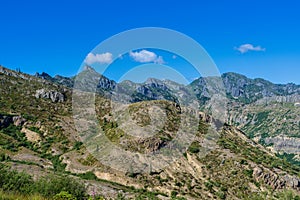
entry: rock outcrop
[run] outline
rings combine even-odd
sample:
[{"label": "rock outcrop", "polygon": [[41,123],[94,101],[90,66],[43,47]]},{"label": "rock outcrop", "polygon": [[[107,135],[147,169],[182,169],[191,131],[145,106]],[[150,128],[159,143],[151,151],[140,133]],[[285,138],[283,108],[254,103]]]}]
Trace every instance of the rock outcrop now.
[{"label": "rock outcrop", "polygon": [[0,115],[0,128],[4,128],[8,127],[12,122],[13,124],[13,117],[12,116],[8,116]]},{"label": "rock outcrop", "polygon": [[283,151],[287,153],[294,154],[300,154],[300,139],[298,138],[293,137],[289,137],[282,135],[278,135],[280,136],[273,137],[269,137],[265,139],[266,144],[273,144],[275,151],[280,152],[278,151]]},{"label": "rock outcrop", "polygon": [[35,96],[36,98],[40,98],[51,99],[52,102],[56,103],[56,102],[60,103],[65,101],[65,97],[64,94],[60,93],[61,92],[54,91],[52,90],[48,91],[44,89],[39,89],[41,90],[37,90]]},{"label": "rock outcrop", "polygon": [[22,126],[26,121],[27,120],[20,116],[3,115],[0,114],[0,128],[5,128],[9,126],[10,124],[14,124],[16,126]]},{"label": "rock outcrop", "polygon": [[26,120],[26,119],[20,116],[14,116],[12,119],[15,126],[23,126],[25,124]]},{"label": "rock outcrop", "polygon": [[260,168],[261,167],[255,167],[253,171],[253,175],[256,180],[258,181],[262,181],[266,184],[270,186],[274,189],[287,189],[285,188],[294,189],[300,192],[300,179],[290,175],[286,175],[282,176],[278,175],[275,173],[269,170]]}]

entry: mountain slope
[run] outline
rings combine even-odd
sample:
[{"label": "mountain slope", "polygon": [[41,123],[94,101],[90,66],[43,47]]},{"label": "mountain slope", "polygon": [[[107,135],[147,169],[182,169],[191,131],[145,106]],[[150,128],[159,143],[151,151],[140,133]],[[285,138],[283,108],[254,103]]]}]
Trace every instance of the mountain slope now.
[{"label": "mountain slope", "polygon": [[[43,79],[1,68],[0,79],[0,101],[1,107],[0,114],[0,152],[1,163],[19,171],[25,170],[36,178],[49,174],[65,175],[77,178],[86,186],[89,194],[97,193],[108,198],[116,199],[123,195],[127,198],[134,199],[270,199],[281,199],[285,196],[296,198],[300,190],[299,168],[275,156],[275,154],[248,138],[245,133],[230,125],[226,125],[221,129],[217,138],[212,140],[209,134],[211,120],[209,116],[202,114],[202,121],[200,121],[197,134],[191,145],[181,158],[160,170],[143,173],[125,172],[116,170],[104,165],[86,150],[85,145],[81,142],[74,125],[71,101],[72,90],[62,85]],[[161,100],[141,101],[130,104],[132,119],[142,126],[148,125],[151,121],[146,113],[148,108],[153,104],[160,106],[165,106],[169,109],[166,130],[154,135],[151,140],[137,140],[126,133],[119,132],[117,120],[110,116],[109,100],[97,94],[96,110],[98,115],[99,124],[103,126],[106,136],[116,145],[136,151],[147,152],[152,152],[163,147],[173,137],[172,132],[177,129],[176,117],[179,111],[176,102],[167,99]],[[151,80],[150,87],[167,87],[165,83],[151,85],[155,80]],[[58,93],[63,96],[62,100],[51,99]],[[104,82],[106,89],[111,88],[112,82]],[[208,143],[215,148],[207,148]],[[174,84],[173,87],[182,87]],[[40,96],[39,92],[44,89]]]},{"label": "mountain slope", "polygon": [[[268,81],[258,78],[254,79],[250,79],[245,76],[235,73],[226,73],[221,76],[224,83],[224,88],[227,94],[227,100],[228,118],[225,122],[238,127],[242,130],[249,136],[277,153],[283,154],[288,153],[287,156],[292,163],[298,162],[300,154],[298,150],[300,128],[299,123],[300,86],[291,83],[287,84],[274,84]],[[117,94],[115,98],[124,100],[132,103],[144,100],[151,100],[166,99],[177,102],[186,103],[192,103],[183,101],[186,99],[197,98],[201,108],[206,106],[211,99],[210,90],[218,91],[221,89],[212,84],[208,85],[209,80],[206,78],[200,78],[185,86],[169,81],[162,81],[154,79],[150,79],[143,84],[137,84],[127,81],[117,84],[102,75],[97,86],[97,90],[102,94],[107,94],[106,96]],[[68,87],[73,86],[75,77],[69,78],[57,76],[53,78],[45,73],[37,74],[38,77],[57,83],[61,83]],[[89,66],[85,68],[92,70]],[[177,99],[180,95],[182,99]]]}]

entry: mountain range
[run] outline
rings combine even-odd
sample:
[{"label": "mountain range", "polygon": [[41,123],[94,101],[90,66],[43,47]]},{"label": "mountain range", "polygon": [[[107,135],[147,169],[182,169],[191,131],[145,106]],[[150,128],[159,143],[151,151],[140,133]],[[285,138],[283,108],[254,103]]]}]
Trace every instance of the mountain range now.
[{"label": "mountain range", "polygon": [[[80,74],[74,77],[51,76],[46,73],[36,73],[34,76],[11,70],[0,66],[0,156],[1,164],[8,166],[11,170],[24,171],[37,180],[46,174],[65,175],[79,180],[85,187],[87,196],[97,195],[102,198],[123,199],[298,199],[300,194],[300,179],[299,175],[300,163],[299,153],[300,105],[300,86],[293,84],[275,84],[262,79],[251,79],[236,73],[226,73],[218,78],[200,78],[187,85],[183,85],[167,80],[149,79],[143,83],[134,83],[130,81],[116,82],[98,73],[87,65],[82,73],[92,74],[95,79],[87,80],[80,78]],[[74,111],[72,106],[73,88],[88,90],[96,91],[95,106],[98,121],[104,134],[114,145],[132,152],[153,153],[168,146],[169,142],[175,138],[174,131],[178,130],[178,117],[186,105],[197,102],[200,119],[195,137],[182,156],[165,167],[157,170],[151,168],[146,172],[130,170],[118,170],[102,163],[94,154],[86,150],[90,147],[84,142],[76,130],[73,117]],[[121,129],[119,119],[112,117],[110,99],[128,104],[129,113],[132,122],[155,131],[147,138],[136,138]],[[209,102],[215,98],[213,92],[221,94],[226,118],[218,131],[218,137],[211,141],[210,126],[216,119],[209,111],[210,106]],[[166,112],[166,125],[156,132],[160,122],[150,117],[151,109],[157,107]],[[177,107],[182,102],[182,107]]]}]

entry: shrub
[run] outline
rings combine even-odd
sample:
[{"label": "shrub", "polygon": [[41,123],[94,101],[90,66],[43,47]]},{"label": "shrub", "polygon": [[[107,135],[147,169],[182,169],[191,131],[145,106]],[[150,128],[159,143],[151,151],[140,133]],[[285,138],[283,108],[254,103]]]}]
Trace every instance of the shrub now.
[{"label": "shrub", "polygon": [[14,170],[11,170],[7,167],[3,165],[0,165],[0,188],[4,191],[9,191],[20,192],[24,194],[29,194],[32,190],[33,180],[31,176],[23,172],[21,172],[21,173]]},{"label": "shrub", "polygon": [[176,198],[176,197],[178,193],[177,191],[172,191],[171,194],[171,198]]},{"label": "shrub", "polygon": [[194,142],[189,146],[188,151],[192,153],[199,153],[200,151],[200,147],[199,143],[195,142]]},{"label": "shrub", "polygon": [[3,153],[0,153],[0,162],[8,160],[10,160],[10,158],[7,154]]},{"label": "shrub", "polygon": [[56,200],[76,200],[76,199],[73,195],[68,193],[68,192],[63,191],[55,195],[53,199]]},{"label": "shrub", "polygon": [[62,172],[66,171],[65,170],[66,164],[61,162],[60,157],[59,159],[59,155],[53,156],[48,155],[48,157],[51,161],[53,165],[55,171]]},{"label": "shrub", "polygon": [[92,172],[90,171],[82,174],[78,174],[78,176],[84,179],[89,180],[98,180],[97,176]]},{"label": "shrub", "polygon": [[0,187],[2,191],[7,192],[12,192],[18,194],[25,195],[34,194],[38,194],[48,198],[56,197],[54,198],[59,199],[86,199],[86,190],[84,185],[75,179],[68,176],[59,176],[49,175],[41,178],[35,182],[33,181],[32,177],[24,172],[18,172],[7,167],[0,163]]},{"label": "shrub", "polygon": [[76,141],[73,147],[73,149],[78,150],[79,150],[83,143],[79,141]]},{"label": "shrub", "polygon": [[217,193],[217,196],[221,199],[226,199],[226,194],[225,193],[220,191],[220,192]]},{"label": "shrub", "polygon": [[37,181],[35,185],[35,190],[40,194],[46,197],[52,197],[58,194],[62,191],[64,191],[70,194],[78,199],[84,199],[85,197],[85,189],[84,185],[80,183],[76,180],[67,176],[60,176],[60,177],[52,175],[51,175],[44,177]]}]

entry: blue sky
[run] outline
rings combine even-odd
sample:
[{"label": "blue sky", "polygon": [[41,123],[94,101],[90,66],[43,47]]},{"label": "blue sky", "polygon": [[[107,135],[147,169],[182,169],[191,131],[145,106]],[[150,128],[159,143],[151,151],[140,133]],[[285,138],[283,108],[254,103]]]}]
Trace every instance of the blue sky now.
[{"label": "blue sky", "polygon": [[102,41],[120,32],[130,29],[141,27],[164,27],[184,33],[199,42],[208,52],[222,73],[231,71],[244,74],[250,77],[261,77],[277,83],[295,82],[300,85],[300,47],[300,2],[296,0],[275,1],[253,0],[239,0],[173,1],[166,0],[162,1],[155,0],[147,1],[117,1],[113,0],[107,1],[69,1],[65,0],[57,1],[35,1],[31,0],[23,1],[12,0],[8,1],[0,0],[1,15],[0,20],[0,64],[12,69],[19,67],[26,73],[47,72],[52,75],[59,74],[67,76],[74,75],[89,52]]}]

